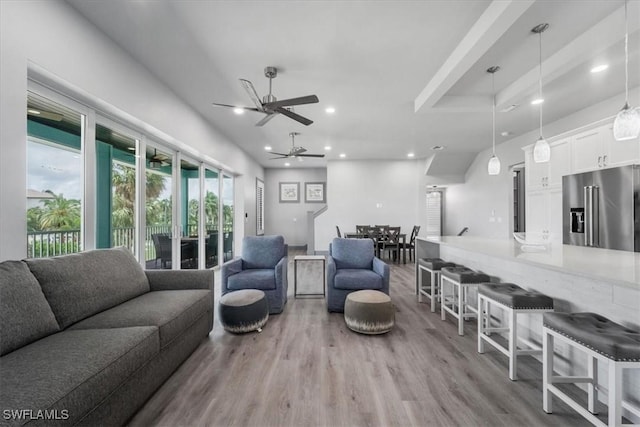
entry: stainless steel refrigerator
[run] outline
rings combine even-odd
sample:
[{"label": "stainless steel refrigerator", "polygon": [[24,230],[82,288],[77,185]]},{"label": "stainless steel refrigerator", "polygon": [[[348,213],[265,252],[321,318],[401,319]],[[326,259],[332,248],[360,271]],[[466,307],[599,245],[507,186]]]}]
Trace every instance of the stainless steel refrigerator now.
[{"label": "stainless steel refrigerator", "polygon": [[563,240],[564,244],[640,252],[640,165],[626,166],[571,175],[563,176]]}]

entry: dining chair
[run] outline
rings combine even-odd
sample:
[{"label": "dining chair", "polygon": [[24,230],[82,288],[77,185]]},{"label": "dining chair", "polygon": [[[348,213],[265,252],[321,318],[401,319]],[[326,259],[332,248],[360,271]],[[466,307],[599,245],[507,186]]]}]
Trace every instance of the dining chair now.
[{"label": "dining chair", "polygon": [[415,240],[420,230],[420,226],[416,225],[414,225],[410,238],[409,243],[406,244],[404,250],[408,249],[409,251],[409,255],[410,261],[412,261],[414,256],[415,256]]},{"label": "dining chair", "polygon": [[400,233],[401,227],[388,227],[386,233],[382,242],[382,252],[388,251],[388,255],[391,260],[391,255],[393,252],[393,259],[399,261],[400,259]]},{"label": "dining chair", "polygon": [[336,227],[337,237],[341,238],[342,236],[340,231],[339,226],[336,225]]},{"label": "dining chair", "polygon": [[356,233],[359,234],[363,235],[367,235],[370,225],[356,225]]}]

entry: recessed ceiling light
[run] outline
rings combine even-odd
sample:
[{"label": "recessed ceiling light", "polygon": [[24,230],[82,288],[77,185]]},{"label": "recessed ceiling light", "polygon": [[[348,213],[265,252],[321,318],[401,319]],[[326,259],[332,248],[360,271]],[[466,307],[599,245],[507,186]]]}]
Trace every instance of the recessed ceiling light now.
[{"label": "recessed ceiling light", "polygon": [[336,112],[335,108],[330,106],[325,109],[325,112],[328,114],[332,114]]},{"label": "recessed ceiling light", "polygon": [[267,151],[271,151],[272,149],[272,147],[267,145],[266,147],[265,145],[264,149]]},{"label": "recessed ceiling light", "polygon": [[537,98],[531,101],[531,105],[538,105],[543,103],[544,101],[544,99],[542,98]]},{"label": "recessed ceiling light", "polygon": [[324,149],[325,151],[329,151],[333,148],[330,146],[325,146]]},{"label": "recessed ceiling light", "polygon": [[34,109],[27,109],[28,113],[35,115],[39,115],[42,113],[38,110]]},{"label": "recessed ceiling light", "polygon": [[512,132],[507,131],[503,131],[502,133],[501,131],[501,136],[505,137],[507,136],[511,136],[512,134]]},{"label": "recessed ceiling light", "polygon": [[235,114],[240,115],[244,114],[245,110],[242,108],[234,108],[233,110]]},{"label": "recessed ceiling light", "polygon": [[127,147],[127,150],[131,151],[135,151],[137,149],[134,147]]},{"label": "recessed ceiling light", "polygon": [[289,161],[288,163],[287,161],[284,165],[285,167],[289,167],[290,165]]},{"label": "recessed ceiling light", "polygon": [[407,157],[412,158],[414,157],[414,153],[412,152],[410,153],[409,154],[408,152]]},{"label": "recessed ceiling light", "polygon": [[435,151],[439,151],[444,149],[444,146],[436,145],[437,146],[433,146],[431,149]]},{"label": "recessed ceiling light", "polygon": [[602,64],[592,68],[590,71],[592,73],[598,73],[606,70],[610,66],[607,64]]},{"label": "recessed ceiling light", "polygon": [[346,154],[344,153],[342,153],[338,156],[341,158],[345,158],[346,156]]}]

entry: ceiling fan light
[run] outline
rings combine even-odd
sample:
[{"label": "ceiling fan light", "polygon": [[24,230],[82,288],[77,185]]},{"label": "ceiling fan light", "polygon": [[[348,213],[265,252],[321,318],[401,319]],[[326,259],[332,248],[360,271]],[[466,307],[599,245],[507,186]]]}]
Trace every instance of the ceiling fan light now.
[{"label": "ceiling fan light", "polygon": [[613,132],[615,140],[620,141],[628,140],[637,138],[640,134],[640,110],[637,108],[631,108],[626,102],[622,110],[617,115],[614,121],[613,128]]},{"label": "ceiling fan light", "polygon": [[153,169],[157,169],[162,167],[162,161],[157,159],[151,159],[149,163],[150,168]]},{"label": "ceiling fan light", "polygon": [[549,162],[551,153],[549,143],[541,136],[536,142],[534,146],[533,153],[533,158],[535,163],[540,163]]},{"label": "ceiling fan light", "polygon": [[497,156],[494,155],[493,154],[488,163],[488,174],[491,175],[499,175],[501,166],[500,161]]}]

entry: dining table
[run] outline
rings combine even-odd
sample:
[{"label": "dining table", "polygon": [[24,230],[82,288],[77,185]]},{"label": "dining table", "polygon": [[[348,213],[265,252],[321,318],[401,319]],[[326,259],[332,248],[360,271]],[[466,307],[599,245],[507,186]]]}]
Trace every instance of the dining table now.
[{"label": "dining table", "polygon": [[[381,235],[371,235],[367,233],[349,232],[343,233],[345,238],[354,238],[358,239],[367,238],[371,238],[374,242],[375,252],[376,250],[376,256],[380,257],[380,246],[379,244],[382,237]],[[400,246],[401,244],[403,264],[406,264],[406,233],[399,233],[398,236],[401,241]]]}]

